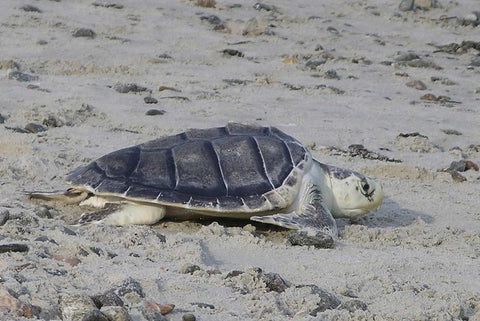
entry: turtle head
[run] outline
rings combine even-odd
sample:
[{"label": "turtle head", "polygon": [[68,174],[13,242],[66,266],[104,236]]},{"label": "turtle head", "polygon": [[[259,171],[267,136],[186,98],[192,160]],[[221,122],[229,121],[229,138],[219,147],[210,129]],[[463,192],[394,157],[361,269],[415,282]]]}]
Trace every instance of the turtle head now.
[{"label": "turtle head", "polygon": [[325,165],[324,169],[327,171],[331,184],[332,197],[330,209],[334,217],[353,217],[365,214],[381,206],[383,198],[383,193],[380,184],[369,178],[357,172],[332,166]]}]

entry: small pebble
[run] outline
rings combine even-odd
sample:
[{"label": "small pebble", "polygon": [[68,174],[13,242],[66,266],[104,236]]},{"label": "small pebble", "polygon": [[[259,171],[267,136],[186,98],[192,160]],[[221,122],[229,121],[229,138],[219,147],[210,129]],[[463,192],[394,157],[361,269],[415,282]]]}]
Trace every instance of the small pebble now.
[{"label": "small pebble", "polygon": [[479,171],[479,166],[477,164],[470,160],[461,160],[460,162],[466,163],[465,164],[465,170],[469,170],[472,169],[476,171]]},{"label": "small pebble", "polygon": [[5,209],[6,210],[1,210],[0,213],[0,226],[2,226],[9,220],[10,216],[10,215],[9,211]]},{"label": "small pebble", "polygon": [[78,264],[82,262],[77,258],[72,256],[58,255],[52,255],[51,258],[58,261],[64,262],[68,264],[73,267],[78,265]]},{"label": "small pebble", "polygon": [[40,217],[42,218],[46,218],[50,219],[53,218],[53,217],[48,207],[43,205],[36,207],[35,210],[35,214]]},{"label": "small pebble", "polygon": [[441,131],[448,135],[455,135],[459,136],[463,134],[462,133],[456,130],[452,129],[441,129]]},{"label": "small pebble", "polygon": [[147,111],[146,114],[148,116],[164,115],[167,112],[164,110],[155,109],[151,109]]},{"label": "small pebble", "polygon": [[42,124],[48,127],[54,127],[52,128],[60,127],[64,126],[64,122],[59,119],[55,116],[54,115],[50,115],[42,121]]},{"label": "small pebble", "polygon": [[97,309],[90,298],[90,297],[84,294],[72,294],[64,293],[60,295],[59,302],[62,315],[62,320],[67,321],[77,321],[82,320],[83,317],[88,315],[91,311]]},{"label": "small pebble", "polygon": [[0,114],[0,124],[3,124],[5,121],[5,117]]},{"label": "small pebble", "polygon": [[216,1],[214,0],[197,0],[197,6],[198,6],[206,8],[215,8],[216,4]]},{"label": "small pebble", "polygon": [[0,253],[13,252],[26,252],[30,249],[29,248],[26,244],[12,243],[10,244],[0,244]]},{"label": "small pebble", "polygon": [[318,312],[323,312],[328,309],[335,309],[342,303],[336,296],[317,286],[312,284],[308,285],[299,285],[295,287],[300,288],[309,288],[311,293],[317,295],[319,300],[316,304],[318,305],[314,310],[310,312],[310,315],[317,316]]},{"label": "small pebble", "polygon": [[339,34],[339,32],[336,28],[329,26],[326,30],[331,33],[337,35]]},{"label": "small pebble", "polygon": [[24,129],[29,133],[34,133],[43,132],[47,130],[45,127],[39,124],[35,123],[28,123],[25,127]]},{"label": "small pebble", "polygon": [[305,246],[313,246],[316,248],[322,248],[326,249],[329,248],[333,248],[334,244],[334,241],[332,237],[323,233],[319,232],[314,235],[310,235],[305,231],[292,231],[287,234],[286,239],[287,243],[294,246],[296,245]]},{"label": "small pebble", "polygon": [[147,104],[157,104],[158,102],[158,100],[153,97],[149,96],[145,97],[144,98],[144,102]]},{"label": "small pebble", "polygon": [[200,270],[201,269],[198,265],[187,263],[186,263],[179,268],[178,272],[184,274],[192,274],[196,271]]},{"label": "small pebble", "polygon": [[326,60],[324,59],[311,59],[306,62],[305,66],[310,69],[315,70],[322,65],[326,63]]},{"label": "small pebble", "polygon": [[462,175],[457,171],[449,170],[451,171],[447,171],[451,174],[452,179],[456,182],[463,182],[467,180],[467,178]]},{"label": "small pebble", "polygon": [[406,86],[417,89],[418,90],[426,90],[427,88],[427,87],[422,81],[416,80],[412,80],[408,82],[407,81]]},{"label": "small pebble", "polygon": [[93,39],[96,35],[94,31],[92,29],[86,28],[77,28],[72,34],[73,37],[84,37]]},{"label": "small pebble", "polygon": [[39,77],[35,75],[32,75],[15,70],[10,70],[8,73],[8,79],[13,79],[18,81],[23,82],[35,81],[39,79]]},{"label": "small pebble", "polygon": [[182,317],[182,321],[196,321],[196,319],[195,315],[188,313],[189,314],[184,314]]},{"label": "small pebble", "polygon": [[263,3],[258,2],[253,5],[253,7],[254,9],[259,11],[263,10],[268,12],[272,11],[276,11],[275,10],[274,6]]},{"label": "small pebble", "polygon": [[165,315],[169,313],[174,309],[175,305],[173,304],[160,304],[153,302],[150,301],[150,302],[145,303],[145,307],[152,310],[160,313],[163,315]]},{"label": "small pebble", "polygon": [[264,273],[266,274],[262,274],[261,279],[265,282],[267,290],[273,291],[279,293],[284,292],[288,287],[288,286],[284,280],[283,280],[279,274],[275,273]]}]

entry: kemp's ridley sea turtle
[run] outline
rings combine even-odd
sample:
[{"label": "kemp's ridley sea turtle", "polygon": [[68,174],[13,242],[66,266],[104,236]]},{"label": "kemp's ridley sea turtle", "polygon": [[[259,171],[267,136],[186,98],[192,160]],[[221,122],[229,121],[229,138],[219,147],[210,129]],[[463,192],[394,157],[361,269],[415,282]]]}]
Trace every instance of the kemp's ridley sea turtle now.
[{"label": "kemp's ridley sea turtle", "polygon": [[113,152],[71,172],[67,179],[73,186],[63,193],[30,193],[31,198],[56,199],[72,203],[102,207],[109,203],[120,204],[116,210],[100,220],[107,224],[119,225],[140,224],[154,224],[166,216],[188,219],[194,217],[223,217],[245,219],[282,226],[289,229],[312,230],[336,236],[337,229],[334,217],[352,217],[364,214],[380,206],[383,198],[381,186],[373,180],[354,171],[323,164],[313,159],[310,153],[300,142],[274,127],[262,127],[230,123],[224,127],[205,129],[191,129],[177,135],[161,138]]}]

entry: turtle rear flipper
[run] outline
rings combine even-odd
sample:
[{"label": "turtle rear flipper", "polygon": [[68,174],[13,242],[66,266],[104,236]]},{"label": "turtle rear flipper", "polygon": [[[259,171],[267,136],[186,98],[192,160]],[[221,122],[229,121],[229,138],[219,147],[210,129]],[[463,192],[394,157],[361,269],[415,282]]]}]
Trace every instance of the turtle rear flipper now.
[{"label": "turtle rear flipper", "polygon": [[322,195],[319,187],[310,181],[305,184],[301,191],[298,207],[294,212],[290,213],[269,215],[267,216],[254,216],[249,219],[254,221],[276,225],[291,229],[315,232],[320,232],[335,237],[337,236],[337,228],[336,223],[332,215],[328,209],[323,203]]}]

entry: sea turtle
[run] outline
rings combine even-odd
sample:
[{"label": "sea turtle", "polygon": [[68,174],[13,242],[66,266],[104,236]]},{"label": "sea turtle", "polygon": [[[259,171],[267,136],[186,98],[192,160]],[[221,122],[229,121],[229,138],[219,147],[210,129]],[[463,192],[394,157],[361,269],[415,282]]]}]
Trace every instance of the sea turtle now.
[{"label": "sea turtle", "polygon": [[51,200],[55,199],[73,203],[103,207],[107,204],[120,204],[116,210],[101,219],[103,223],[117,225],[142,224],[154,224],[166,216],[186,219],[196,217],[220,217],[252,220],[298,230],[312,230],[336,236],[337,228],[334,217],[352,217],[364,214],[380,206],[383,198],[381,186],[371,179],[354,171],[323,164],[313,159],[309,151],[297,140],[274,127],[264,127],[234,123],[230,123],[223,127],[204,129],[191,129],[179,134],[152,140],[142,144],[115,151],[73,171],[66,177],[73,186],[63,193],[51,193],[31,192],[31,197]]}]

